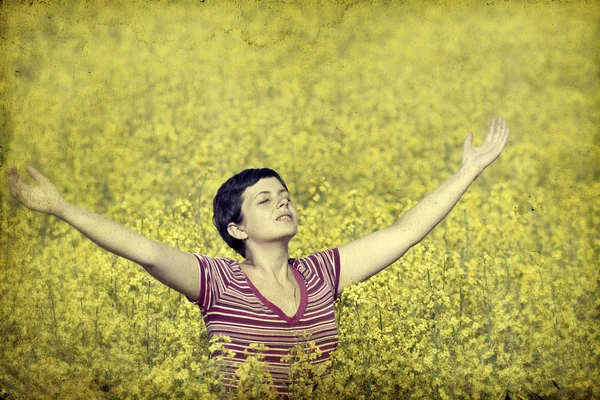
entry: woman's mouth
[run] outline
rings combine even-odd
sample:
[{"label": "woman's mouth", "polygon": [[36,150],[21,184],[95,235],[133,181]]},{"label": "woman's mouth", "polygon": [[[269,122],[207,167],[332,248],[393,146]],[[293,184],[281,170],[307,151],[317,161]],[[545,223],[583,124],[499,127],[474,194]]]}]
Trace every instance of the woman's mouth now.
[{"label": "woman's mouth", "polygon": [[275,220],[278,221],[292,221],[292,218],[290,214],[284,214],[280,216]]}]

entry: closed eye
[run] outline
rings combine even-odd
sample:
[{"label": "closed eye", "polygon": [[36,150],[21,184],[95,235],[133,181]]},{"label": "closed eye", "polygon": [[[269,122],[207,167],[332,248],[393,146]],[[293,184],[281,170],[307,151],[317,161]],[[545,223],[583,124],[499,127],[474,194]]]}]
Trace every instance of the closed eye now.
[{"label": "closed eye", "polygon": [[266,199],[265,199],[259,202],[258,204],[260,204],[267,203],[270,199],[268,198]]}]

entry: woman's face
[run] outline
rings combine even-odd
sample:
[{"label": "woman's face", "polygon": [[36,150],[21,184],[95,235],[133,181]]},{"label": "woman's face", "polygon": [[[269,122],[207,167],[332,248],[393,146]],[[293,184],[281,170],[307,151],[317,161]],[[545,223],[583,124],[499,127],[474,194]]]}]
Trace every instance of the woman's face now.
[{"label": "woman's face", "polygon": [[248,237],[246,241],[264,242],[277,241],[283,239],[289,240],[297,233],[298,225],[298,217],[296,208],[292,202],[289,193],[277,178],[270,177],[261,179],[254,185],[247,188],[242,196],[242,222],[238,225]]}]

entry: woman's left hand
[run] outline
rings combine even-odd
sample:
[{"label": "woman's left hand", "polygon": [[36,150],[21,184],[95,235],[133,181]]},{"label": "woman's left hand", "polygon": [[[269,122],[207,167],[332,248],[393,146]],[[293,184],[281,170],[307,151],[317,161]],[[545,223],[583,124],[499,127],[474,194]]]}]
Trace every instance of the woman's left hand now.
[{"label": "woman's left hand", "polygon": [[462,167],[474,168],[479,174],[495,160],[499,157],[507,142],[509,135],[509,130],[504,119],[500,116],[491,120],[489,127],[488,133],[483,142],[479,147],[473,147],[474,136],[472,132],[468,132],[467,138],[465,139],[462,156]]}]

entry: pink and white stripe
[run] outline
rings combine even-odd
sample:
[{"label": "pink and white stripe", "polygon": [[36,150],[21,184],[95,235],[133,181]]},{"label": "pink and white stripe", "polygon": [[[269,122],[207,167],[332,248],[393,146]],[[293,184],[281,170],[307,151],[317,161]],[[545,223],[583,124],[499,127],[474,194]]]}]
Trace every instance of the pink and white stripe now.
[{"label": "pink and white stripe", "polygon": [[[340,259],[338,249],[334,248],[297,259],[289,259],[289,264],[299,285],[301,301],[297,313],[290,318],[263,296],[242,271],[237,261],[226,258],[214,258],[194,253],[199,263],[200,277],[200,293],[197,301],[188,297],[188,300],[200,308],[209,336],[218,335],[228,335],[232,343],[225,343],[224,347],[235,352],[233,359],[224,360],[219,367],[224,379],[222,384],[231,388],[237,388],[237,377],[234,372],[245,360],[244,350],[255,353],[250,347],[251,343],[263,344],[269,348],[264,354],[268,370],[271,374],[277,391],[284,394],[290,392],[289,368],[291,363],[281,361],[281,357],[289,353],[292,348],[305,340],[313,340],[323,353],[313,364],[318,364],[326,361],[337,347],[338,331],[334,314],[334,303],[338,289],[340,269]],[[212,354],[213,358],[219,354]]]}]

